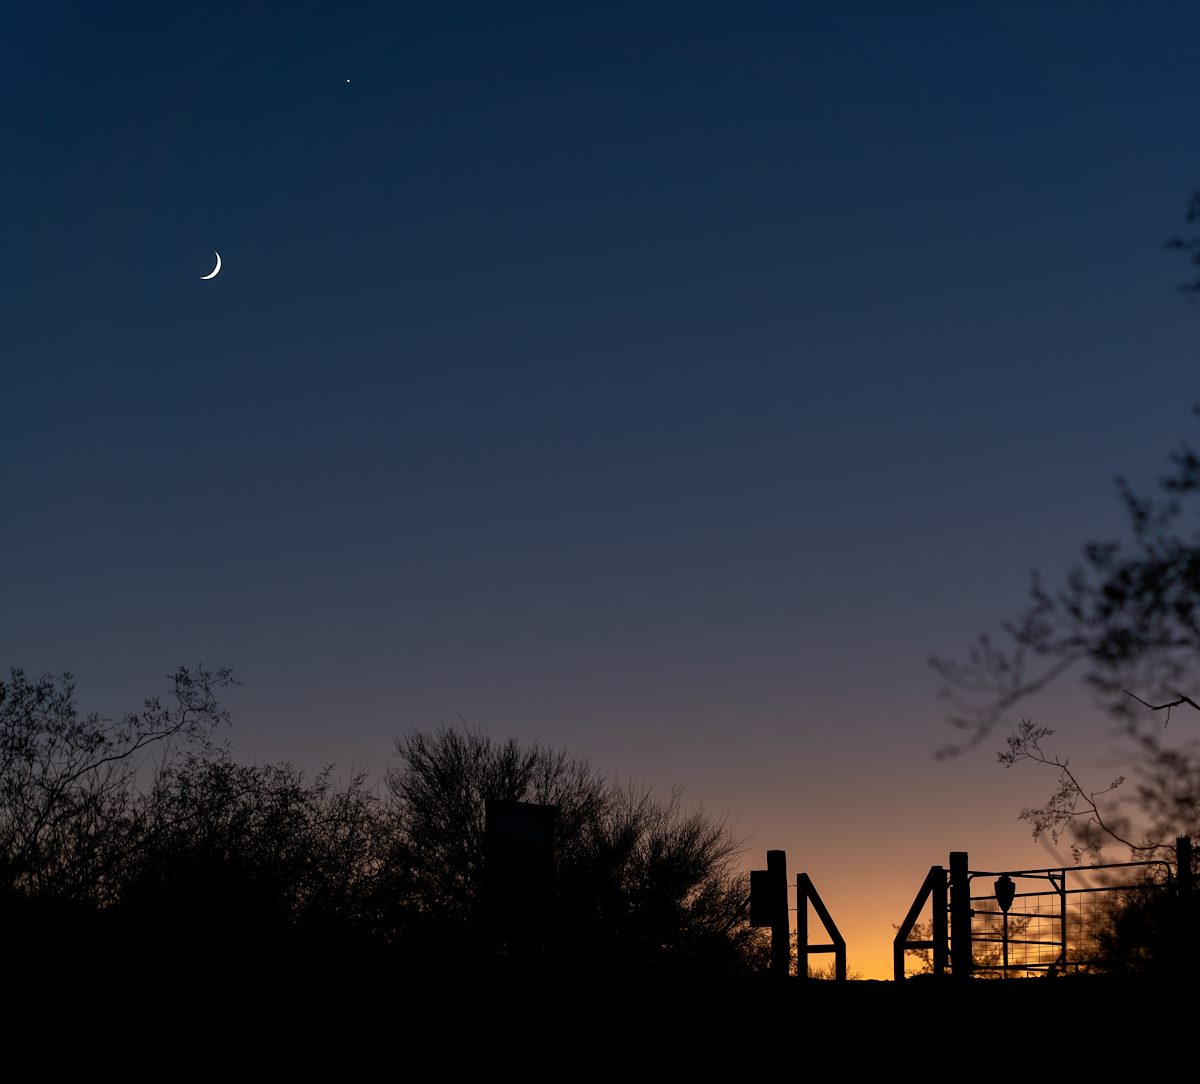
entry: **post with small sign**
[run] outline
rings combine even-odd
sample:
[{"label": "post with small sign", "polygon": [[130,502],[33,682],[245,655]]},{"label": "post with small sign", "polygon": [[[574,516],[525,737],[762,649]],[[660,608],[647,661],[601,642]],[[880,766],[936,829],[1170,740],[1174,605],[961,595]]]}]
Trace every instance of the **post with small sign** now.
[{"label": "post with small sign", "polygon": [[485,803],[483,898],[488,931],[496,956],[511,965],[526,967],[544,962],[549,946],[548,937],[553,920],[554,882],[554,847],[556,806],[487,799]]},{"label": "post with small sign", "polygon": [[769,926],[771,930],[771,974],[785,978],[790,974],[790,928],[787,899],[786,854],[781,850],[767,851],[767,869],[751,871],[750,918],[751,925],[758,927]]},{"label": "post with small sign", "polygon": [[1011,877],[1005,873],[994,882],[994,891],[996,900],[1002,912],[1002,954],[1003,978],[1007,979],[1009,966],[1009,938],[1008,913],[1015,897],[1016,887]]}]

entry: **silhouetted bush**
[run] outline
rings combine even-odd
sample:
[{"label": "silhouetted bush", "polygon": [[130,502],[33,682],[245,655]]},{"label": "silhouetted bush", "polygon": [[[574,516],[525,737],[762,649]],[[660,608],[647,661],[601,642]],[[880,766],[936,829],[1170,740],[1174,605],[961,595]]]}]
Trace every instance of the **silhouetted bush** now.
[{"label": "silhouetted bush", "polygon": [[[761,937],[746,924],[746,886],[733,864],[740,848],[722,824],[683,809],[676,793],[664,802],[637,788],[617,788],[562,752],[450,730],[412,734],[398,741],[399,764],[388,772],[382,798],[360,773],[338,786],[330,769],[310,778],[290,765],[238,765],[211,736],[227,716],[214,695],[229,673],[183,669],[173,675],[173,695],[115,723],[76,711],[70,676],[29,682],[19,670],[0,689],[0,927],[8,962],[31,973],[49,963],[120,968],[226,981],[240,970],[277,974],[393,962],[425,977],[484,973],[725,973],[748,969],[761,957]],[[484,810],[487,798],[554,806],[554,868],[537,906],[502,920],[484,890]]]},{"label": "silhouetted bush", "polygon": [[334,788],[329,770],[309,779],[289,765],[243,766],[223,758],[191,758],[160,770],[149,793],[135,804],[136,845],[122,874],[114,910],[144,938],[167,937],[197,953],[222,957],[248,948],[259,954],[292,951],[298,943],[348,943],[370,932],[370,916],[362,912],[367,883],[373,870],[379,826],[363,776],[354,776],[343,788]]},{"label": "silhouetted bush", "polygon": [[[560,970],[722,973],[747,969],[758,960],[759,936],[747,926],[747,884],[733,866],[741,847],[723,825],[698,812],[684,812],[677,793],[663,802],[642,789],[617,787],[601,779],[585,762],[541,746],[522,747],[512,739],[497,743],[482,735],[444,729],[435,734],[417,732],[396,741],[401,764],[387,774],[390,849],[384,866],[395,879],[391,899],[407,913],[397,927],[419,931],[438,959],[450,956],[502,966],[531,965]],[[490,798],[555,806],[554,878],[543,924],[535,937],[522,937],[520,959],[513,959],[509,942],[490,925],[484,883],[485,803]]]},{"label": "silhouetted bush", "polygon": [[1084,933],[1088,940],[1087,948],[1093,961],[1091,970],[1113,973],[1183,978],[1192,976],[1199,961],[1197,950],[1200,943],[1200,902],[1193,893],[1190,899],[1180,894],[1175,881],[1166,881],[1160,876],[1147,875],[1139,883],[1124,889],[1101,895],[1101,903]]}]

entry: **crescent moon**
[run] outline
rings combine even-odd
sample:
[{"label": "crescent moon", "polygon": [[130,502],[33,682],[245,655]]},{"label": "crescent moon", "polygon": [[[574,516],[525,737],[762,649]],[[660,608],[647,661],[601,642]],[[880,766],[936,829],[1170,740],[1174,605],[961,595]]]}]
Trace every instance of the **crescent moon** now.
[{"label": "crescent moon", "polygon": [[220,254],[214,251],[216,258],[216,265],[212,272],[199,278],[202,280],[210,280],[216,277],[219,272],[220,272],[222,264]]}]

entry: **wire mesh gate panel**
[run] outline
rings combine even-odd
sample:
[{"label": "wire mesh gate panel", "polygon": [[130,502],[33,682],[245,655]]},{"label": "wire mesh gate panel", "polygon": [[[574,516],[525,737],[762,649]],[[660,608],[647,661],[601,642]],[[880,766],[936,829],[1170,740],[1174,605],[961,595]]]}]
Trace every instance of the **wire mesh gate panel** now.
[{"label": "wire mesh gate panel", "polygon": [[1191,837],[1181,836],[1176,839],[1174,864],[1164,859],[1067,867],[991,872],[970,869],[967,852],[951,852],[949,866],[932,866],[893,939],[893,969],[896,982],[910,974],[913,953],[919,955],[922,974],[988,977],[1090,970],[1122,971],[1166,966],[1178,970],[1200,964],[1200,899],[1195,892],[1195,873]]},{"label": "wire mesh gate panel", "polygon": [[[1078,867],[1000,872],[970,871],[972,972],[979,976],[1078,971],[1110,965],[1113,959],[1115,932],[1121,915],[1152,910],[1157,900],[1167,900],[1172,894],[1170,865],[1162,860]],[[1005,879],[1011,882],[1009,908],[1003,909]]]}]

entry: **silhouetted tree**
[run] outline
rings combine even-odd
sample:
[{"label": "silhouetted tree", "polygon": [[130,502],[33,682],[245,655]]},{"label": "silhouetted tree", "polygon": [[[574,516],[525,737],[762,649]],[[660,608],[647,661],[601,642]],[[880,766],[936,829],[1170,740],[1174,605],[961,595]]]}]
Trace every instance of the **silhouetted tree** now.
[{"label": "silhouetted tree", "polygon": [[[385,801],[360,773],[337,785],[330,768],[311,777],[290,765],[240,765],[213,738],[213,729],[228,718],[215,693],[232,679],[227,671],[182,670],[173,675],[173,695],[115,723],[77,711],[70,676],[29,681],[18,670],[0,688],[0,929],[6,963],[28,977],[49,972],[52,961],[78,968],[158,969],[163,945],[170,947],[171,967],[197,980],[227,983],[242,970],[279,975],[390,958],[411,969],[451,976],[488,965],[527,969],[726,972],[751,966],[761,937],[747,926],[745,880],[733,867],[739,846],[722,824],[682,809],[677,793],[662,802],[645,791],[607,785],[588,765],[561,752],[447,730],[399,739],[400,766],[388,773]],[[523,937],[497,937],[483,894],[484,812],[488,797],[554,806],[556,841],[551,901]]]},{"label": "silhouetted tree", "polygon": [[645,791],[608,785],[585,762],[539,745],[523,748],[513,739],[499,743],[479,734],[443,729],[435,734],[416,732],[396,741],[401,764],[388,773],[391,896],[407,914],[395,927],[420,933],[440,961],[459,950],[478,962],[495,961],[496,946],[490,942],[483,885],[485,801],[491,799],[552,805],[556,808],[554,902],[544,933],[542,964],[559,969],[728,972],[750,966],[759,936],[747,924],[747,886],[733,866],[741,848],[722,823],[682,809],[677,792],[664,802]]},{"label": "silhouetted tree", "polygon": [[1045,831],[1056,839],[1063,830],[1074,835],[1076,853],[1095,852],[1107,839],[1144,854],[1168,847],[1174,835],[1200,829],[1200,742],[1174,740],[1167,729],[1172,707],[1190,704],[1184,692],[1200,671],[1200,536],[1193,525],[1200,508],[1200,458],[1187,446],[1172,457],[1175,471],[1162,480],[1162,498],[1136,497],[1124,482],[1119,483],[1130,518],[1131,541],[1088,544],[1082,561],[1058,590],[1048,590],[1035,575],[1028,608],[1015,620],[1004,624],[1004,642],[981,636],[966,662],[931,660],[946,682],[945,693],[956,707],[952,721],[967,737],[949,752],[974,744],[1008,721],[1010,709],[1070,669],[1079,669],[1130,745],[1130,772],[1137,777],[1135,792],[1123,803],[1114,792],[1126,781],[1121,775],[1098,789],[1079,777],[1066,759],[1047,744],[1053,730],[1026,719],[1009,734],[999,760],[1007,766],[1026,761],[1049,766],[1058,774],[1058,787],[1043,807],[1026,811],[1036,837]]},{"label": "silhouetted tree", "polygon": [[1090,971],[1134,973],[1192,978],[1195,972],[1197,948],[1197,923],[1200,918],[1196,900],[1181,898],[1176,885],[1164,879],[1160,870],[1147,870],[1132,886],[1098,895],[1094,909],[1080,925],[1081,955],[1087,953]]},{"label": "silhouetted tree", "polygon": [[[1156,496],[1139,496],[1123,478],[1116,483],[1130,523],[1128,539],[1090,542],[1062,584],[1051,589],[1034,572],[1028,606],[1015,618],[1003,624],[1000,639],[981,635],[964,662],[936,657],[930,661],[945,681],[943,693],[954,706],[950,721],[964,736],[941,752],[944,756],[978,743],[996,729],[1013,726],[1012,710],[1070,670],[1079,673],[1130,745],[1130,774],[1136,778],[1134,793],[1115,793],[1126,780],[1121,776],[1097,789],[1080,777],[1046,741],[1054,731],[1026,719],[1010,733],[1000,759],[1007,766],[1026,761],[1047,765],[1058,773],[1058,788],[1042,808],[1025,811],[1035,835],[1071,833],[1076,854],[1094,853],[1107,839],[1146,855],[1168,847],[1175,834],[1200,832],[1200,743],[1174,740],[1166,727],[1173,706],[1197,706],[1186,693],[1200,672],[1200,455],[1186,443],[1173,454]],[[1170,246],[1188,251],[1200,267],[1200,238],[1174,241]],[[1199,192],[1189,209],[1188,222],[1200,221]],[[1200,294],[1200,279],[1183,289]]]},{"label": "silhouetted tree", "polygon": [[183,747],[195,753],[211,751],[213,730],[229,719],[215,692],[232,681],[230,671],[180,668],[171,678],[172,690],[167,698],[145,700],[142,712],[127,714],[115,722],[94,713],[80,714],[74,699],[75,683],[69,674],[30,681],[20,669],[12,670],[8,682],[0,682],[0,892],[31,897],[45,896],[101,904],[106,900],[111,876],[128,844],[128,812],[138,774],[151,752],[163,759]]},{"label": "silhouetted tree", "polygon": [[225,962],[247,952],[255,959],[296,949],[364,942],[374,936],[375,922],[367,898],[381,843],[375,800],[363,774],[355,774],[342,788],[333,785],[331,768],[311,778],[289,764],[241,766],[224,757],[188,757],[161,770],[130,816],[137,847],[129,849],[116,894],[115,916],[148,940],[165,936],[176,946]]}]

